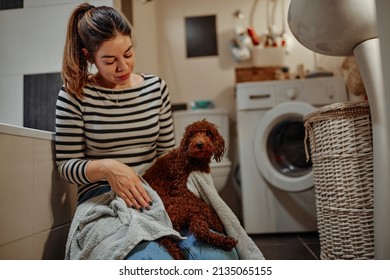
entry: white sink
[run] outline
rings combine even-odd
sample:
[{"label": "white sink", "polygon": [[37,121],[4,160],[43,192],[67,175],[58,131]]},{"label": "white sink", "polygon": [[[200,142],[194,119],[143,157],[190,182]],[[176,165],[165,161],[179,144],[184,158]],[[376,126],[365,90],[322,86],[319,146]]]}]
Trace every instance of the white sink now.
[{"label": "white sink", "polygon": [[357,45],[366,40],[378,37],[376,25],[376,21],[375,0],[291,0],[288,15],[288,23],[292,33],[302,45],[315,52],[326,55],[335,56],[352,56],[353,50]]}]

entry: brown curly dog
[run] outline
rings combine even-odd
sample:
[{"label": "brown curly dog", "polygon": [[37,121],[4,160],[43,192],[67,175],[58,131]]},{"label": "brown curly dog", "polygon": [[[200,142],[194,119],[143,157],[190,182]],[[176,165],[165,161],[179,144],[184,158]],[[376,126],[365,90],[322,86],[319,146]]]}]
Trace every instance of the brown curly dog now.
[{"label": "brown curly dog", "polygon": [[[206,203],[187,188],[187,180],[190,173],[196,171],[210,173],[210,163],[213,156],[216,161],[221,161],[223,155],[225,151],[225,143],[216,126],[205,120],[195,122],[186,127],[185,132],[179,146],[157,160],[145,173],[143,177],[158,194],[161,198],[175,230],[180,232],[183,228],[187,226],[190,232],[194,234],[196,238],[210,244],[227,251],[232,250],[238,242],[234,238],[224,235],[224,229],[222,223],[214,210]],[[178,245],[177,241],[169,237],[163,237],[159,241],[175,259],[185,259],[184,254]]]}]

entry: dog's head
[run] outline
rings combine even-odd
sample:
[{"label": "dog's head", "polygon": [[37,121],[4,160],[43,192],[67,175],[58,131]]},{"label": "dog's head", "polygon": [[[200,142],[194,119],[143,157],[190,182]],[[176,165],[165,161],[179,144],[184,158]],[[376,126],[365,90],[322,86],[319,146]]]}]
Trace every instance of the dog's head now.
[{"label": "dog's head", "polygon": [[180,143],[180,148],[189,156],[193,158],[214,158],[217,162],[221,161],[226,148],[225,147],[225,142],[223,138],[219,132],[217,126],[205,120],[201,120],[193,123],[187,126],[184,133],[183,137]]}]

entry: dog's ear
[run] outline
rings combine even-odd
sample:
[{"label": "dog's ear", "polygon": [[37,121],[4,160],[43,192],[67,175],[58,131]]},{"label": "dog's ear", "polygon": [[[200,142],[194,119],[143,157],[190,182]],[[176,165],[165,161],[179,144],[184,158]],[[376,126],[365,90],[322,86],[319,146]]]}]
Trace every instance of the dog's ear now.
[{"label": "dog's ear", "polygon": [[189,143],[189,142],[191,138],[192,130],[191,132],[190,126],[187,126],[185,129],[183,136],[182,134],[182,139],[180,141],[179,150],[180,148],[183,152],[187,150]]},{"label": "dog's ear", "polygon": [[219,162],[221,161],[226,150],[225,143],[224,139],[217,130],[216,134],[215,132],[215,137],[214,158],[217,162]]}]

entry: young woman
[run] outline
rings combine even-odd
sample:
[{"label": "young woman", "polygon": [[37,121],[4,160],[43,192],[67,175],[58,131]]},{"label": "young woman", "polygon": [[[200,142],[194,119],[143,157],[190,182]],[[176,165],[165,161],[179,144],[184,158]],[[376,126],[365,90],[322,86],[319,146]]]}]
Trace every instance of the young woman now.
[{"label": "young woman", "polygon": [[[64,86],[59,93],[56,114],[56,152],[58,169],[62,177],[67,181],[78,185],[78,198],[79,206],[92,198],[112,190],[118,196],[124,200],[128,206],[139,212],[148,211],[153,207],[153,202],[137,174],[139,167],[152,161],[174,147],[173,123],[168,88],[163,80],[153,75],[138,74],[133,72],[135,60],[134,48],[130,26],[123,16],[114,9],[106,6],[95,7],[87,3],[77,7],[70,16],[64,50],[62,76]],[[181,245],[187,250],[189,259],[238,259],[235,251],[227,252],[206,246],[187,233],[188,237]],[[138,244],[128,255],[127,259],[171,259],[170,255],[155,241],[146,241]],[[89,69],[92,64],[97,69],[96,73],[90,73]]]}]

